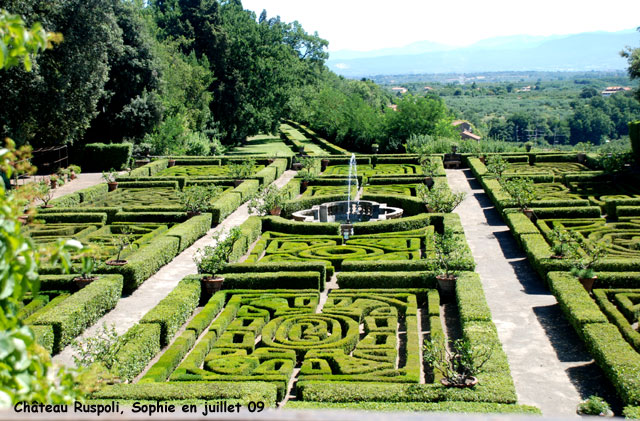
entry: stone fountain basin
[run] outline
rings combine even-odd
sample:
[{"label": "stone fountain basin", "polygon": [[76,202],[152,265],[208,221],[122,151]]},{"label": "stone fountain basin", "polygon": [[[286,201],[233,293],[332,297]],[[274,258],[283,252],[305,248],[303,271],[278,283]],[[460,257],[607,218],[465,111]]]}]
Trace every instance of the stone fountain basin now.
[{"label": "stone fountain basin", "polygon": [[372,201],[362,200],[356,201],[341,201],[329,202],[316,205],[311,208],[295,212],[292,214],[294,221],[307,222],[360,222],[375,221],[399,218],[403,215],[403,209],[392,207]]}]

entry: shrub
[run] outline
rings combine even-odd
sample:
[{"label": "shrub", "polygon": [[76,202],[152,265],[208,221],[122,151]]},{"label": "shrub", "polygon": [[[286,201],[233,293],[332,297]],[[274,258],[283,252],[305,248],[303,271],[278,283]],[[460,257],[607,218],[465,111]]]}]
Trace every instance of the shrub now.
[{"label": "shrub", "polygon": [[204,186],[194,185],[176,193],[178,198],[187,211],[196,213],[203,212],[209,209],[211,202],[215,197],[219,196],[222,191],[221,187],[213,185]]},{"label": "shrub", "polygon": [[455,193],[451,192],[448,187],[442,186],[435,186],[431,189],[427,188],[424,184],[419,184],[417,187],[417,192],[418,196],[428,208],[432,209],[433,212],[440,213],[451,213],[464,199],[467,194],[463,192]]},{"label": "shrub", "polygon": [[501,182],[503,188],[513,199],[518,207],[522,210],[528,209],[531,204],[537,197],[533,180],[526,178],[510,178]]},{"label": "shrub", "polygon": [[214,246],[206,246],[202,249],[198,249],[193,258],[198,269],[198,273],[203,273],[210,274],[214,276],[218,274],[224,267],[229,262],[229,258],[233,250],[233,245],[242,233],[238,227],[232,229],[226,237],[222,240],[223,233],[219,232],[213,235],[212,240],[217,244]]},{"label": "shrub", "polygon": [[128,330],[126,334],[121,337],[118,344],[118,349],[113,360],[111,371],[114,375],[126,380],[131,380],[137,376],[146,366],[149,362],[160,350],[161,327],[157,324],[137,324]]},{"label": "shrub", "polygon": [[486,160],[486,167],[488,172],[494,175],[499,179],[501,179],[504,172],[508,169],[508,164],[506,160],[500,155],[490,155]]},{"label": "shrub", "polygon": [[133,145],[129,143],[113,144],[94,143],[92,144],[86,144],[82,150],[78,164],[83,168],[85,172],[96,172],[108,170],[110,168],[123,169],[129,161],[132,153],[132,149]]},{"label": "shrub", "polygon": [[478,374],[482,371],[483,366],[489,361],[492,351],[491,347],[473,347],[467,340],[461,339],[450,341],[448,348],[438,339],[432,337],[430,340],[425,340],[423,351],[423,357],[426,363],[442,374],[446,382],[451,386],[465,386]]},{"label": "shrub", "polygon": [[265,216],[282,209],[287,198],[288,192],[272,184],[267,185],[263,185],[259,190],[257,194],[250,199],[248,206],[249,213],[255,213],[262,216]]}]

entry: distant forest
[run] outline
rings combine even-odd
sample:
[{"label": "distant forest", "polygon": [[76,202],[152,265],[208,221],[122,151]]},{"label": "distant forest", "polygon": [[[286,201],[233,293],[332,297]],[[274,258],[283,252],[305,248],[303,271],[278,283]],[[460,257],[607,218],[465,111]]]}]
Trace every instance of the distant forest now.
[{"label": "distant forest", "polygon": [[[419,79],[414,76],[399,76],[392,80],[351,80],[337,75],[326,67],[328,42],[316,34],[308,34],[298,22],[286,23],[278,18],[245,10],[239,0],[0,0],[0,8],[22,16],[28,25],[40,21],[46,30],[61,33],[65,39],[34,59],[32,72],[17,66],[0,74],[0,137],[11,137],[18,143],[36,147],[63,144],[76,146],[96,142],[134,144],[134,151],[149,151],[153,154],[213,154],[258,133],[276,133],[281,120],[285,117],[304,123],[328,139],[350,150],[369,152],[375,142],[382,152],[404,151],[403,145],[415,135],[454,139],[459,135],[450,124],[457,119],[468,119],[485,138],[522,142],[533,137],[539,141],[574,144],[588,141],[596,144],[626,135],[626,122],[640,118],[640,107],[629,92],[602,99],[600,89],[609,85],[633,86],[626,75],[577,74],[509,76],[508,72],[485,75],[485,79],[465,80]],[[405,85],[409,92],[397,95],[391,88]],[[530,84],[531,92],[520,90]],[[433,89],[423,89],[427,82]],[[515,77],[504,81],[495,78]]]}]

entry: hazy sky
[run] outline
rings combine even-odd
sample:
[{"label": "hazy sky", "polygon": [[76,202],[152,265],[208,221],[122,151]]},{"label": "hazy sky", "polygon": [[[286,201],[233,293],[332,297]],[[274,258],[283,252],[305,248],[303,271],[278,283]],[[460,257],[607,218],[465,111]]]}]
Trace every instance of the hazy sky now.
[{"label": "hazy sky", "polygon": [[534,1],[514,0],[396,0],[389,1],[374,0],[242,0],[243,6],[259,14],[265,8],[270,18],[279,14],[284,22],[298,20],[308,32],[318,31],[319,35],[330,42],[329,52],[347,49],[365,51],[382,48],[403,46],[418,41],[430,41],[452,45],[467,45],[479,40],[496,36],[517,35],[540,35],[567,34],[594,31],[615,31],[640,27],[640,0],[538,0]]}]

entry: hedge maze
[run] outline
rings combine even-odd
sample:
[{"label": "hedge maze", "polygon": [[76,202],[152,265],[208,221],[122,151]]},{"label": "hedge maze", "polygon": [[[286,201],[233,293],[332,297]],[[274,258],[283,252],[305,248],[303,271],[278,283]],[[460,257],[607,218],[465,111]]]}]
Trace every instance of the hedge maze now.
[{"label": "hedge maze", "polygon": [[[535,180],[536,199],[530,204],[535,214],[532,221],[517,210],[512,199],[496,179],[478,159],[469,156],[468,164],[500,212],[534,268],[548,284],[568,320],[585,343],[586,347],[614,386],[621,401],[626,405],[625,414],[632,416],[640,411],[640,334],[638,325],[640,310],[640,186],[637,175],[630,173],[604,173],[598,166],[596,157],[587,155],[584,163],[575,162],[576,155],[528,157],[528,162],[511,162],[504,176],[525,176]],[[604,250],[603,256],[591,264],[596,276],[592,292],[588,292],[569,271],[581,261],[588,261],[598,248]],[[570,245],[578,255],[556,256],[563,245]]]}]

